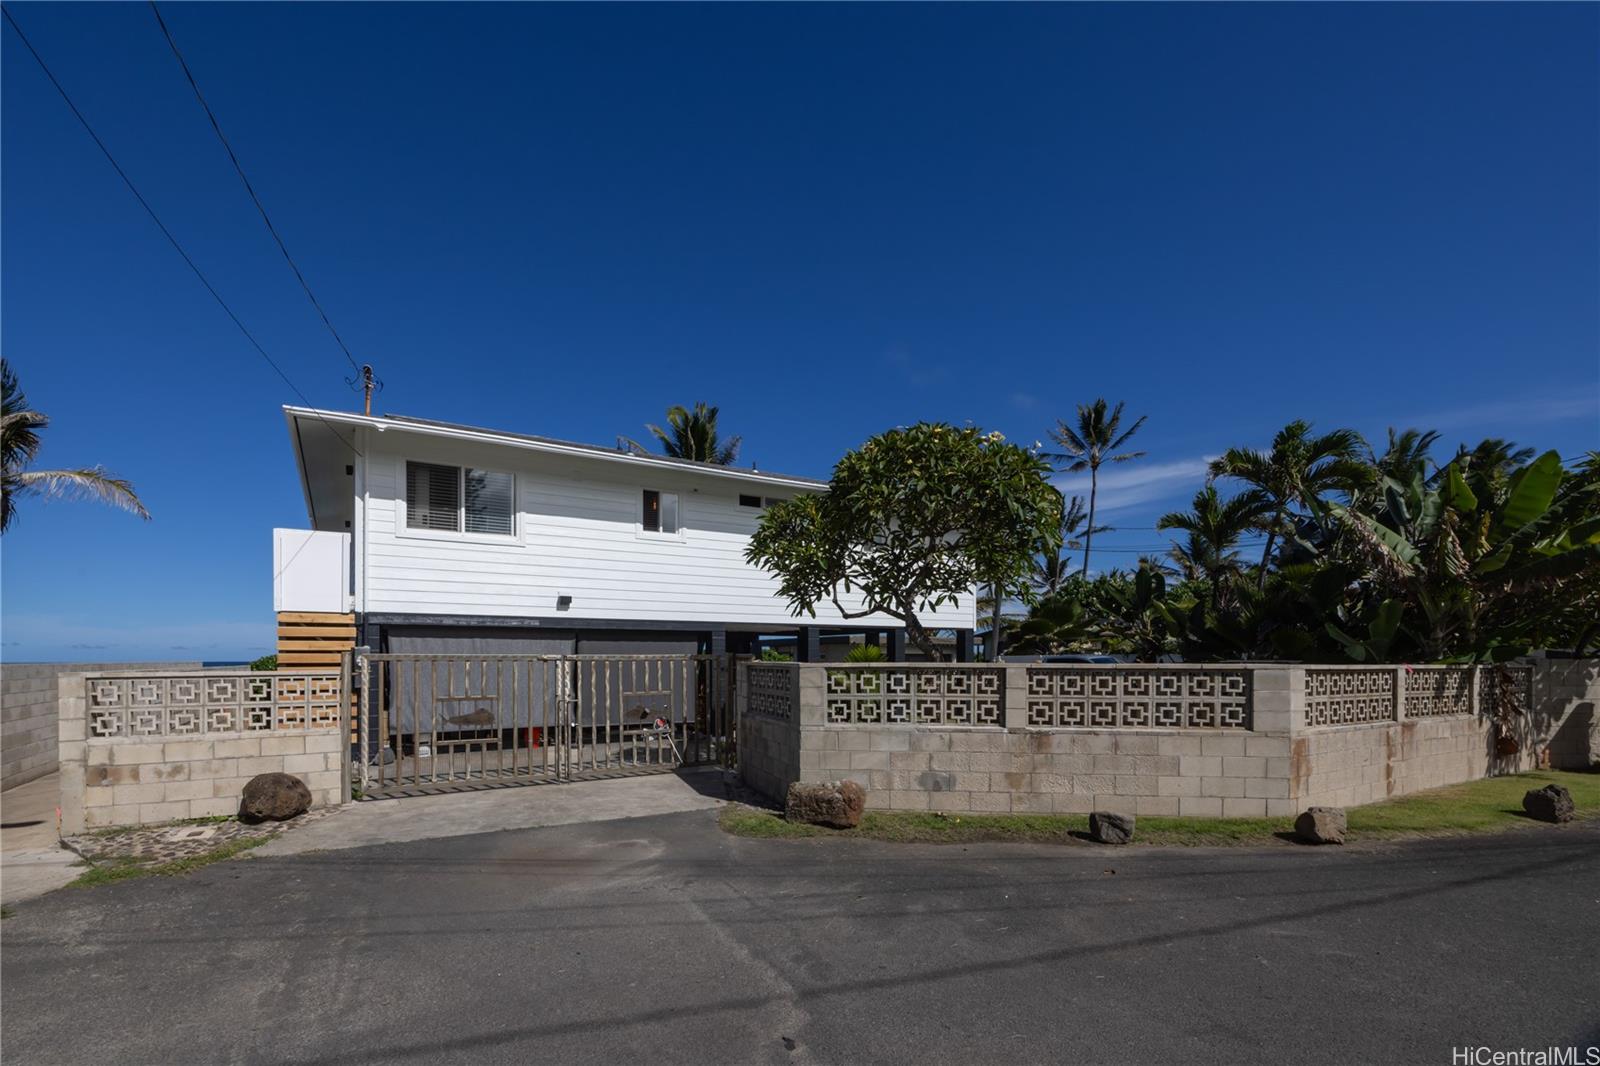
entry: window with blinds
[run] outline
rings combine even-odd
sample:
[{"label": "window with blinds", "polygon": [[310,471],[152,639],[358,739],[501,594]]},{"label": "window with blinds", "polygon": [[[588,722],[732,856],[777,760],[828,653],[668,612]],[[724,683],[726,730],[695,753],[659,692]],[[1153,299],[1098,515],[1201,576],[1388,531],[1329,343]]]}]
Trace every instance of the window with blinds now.
[{"label": "window with blinds", "polygon": [[415,529],[511,536],[515,534],[515,485],[513,474],[427,463],[406,462],[406,527]]},{"label": "window with blinds", "polygon": [[460,527],[460,468],[426,463],[406,462],[406,527],[412,529],[458,531]]}]

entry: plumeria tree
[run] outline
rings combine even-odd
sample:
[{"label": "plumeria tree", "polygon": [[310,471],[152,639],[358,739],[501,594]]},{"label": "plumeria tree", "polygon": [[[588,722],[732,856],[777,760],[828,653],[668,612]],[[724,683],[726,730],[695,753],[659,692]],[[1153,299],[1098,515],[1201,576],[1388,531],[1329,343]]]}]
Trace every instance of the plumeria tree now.
[{"label": "plumeria tree", "polygon": [[[777,574],[794,613],[815,615],[817,604],[830,601],[846,619],[883,613],[904,623],[908,639],[932,660],[941,656],[920,616],[970,597],[979,586],[993,586],[998,596],[1034,602],[1029,578],[1035,557],[1059,550],[1063,504],[1060,494],[1049,482],[1050,465],[1034,451],[1007,443],[999,433],[926,422],[877,435],[838,461],[825,493],[804,495],[770,506],[747,549],[747,559]],[[845,603],[849,595],[860,596],[860,606]]]}]

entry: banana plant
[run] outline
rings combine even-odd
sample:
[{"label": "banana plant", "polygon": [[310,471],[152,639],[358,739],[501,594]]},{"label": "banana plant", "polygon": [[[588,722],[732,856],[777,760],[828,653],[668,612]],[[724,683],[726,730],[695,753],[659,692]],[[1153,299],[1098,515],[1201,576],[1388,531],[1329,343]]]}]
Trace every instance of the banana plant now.
[{"label": "banana plant", "polygon": [[[1383,478],[1383,503],[1368,512],[1334,507],[1369,563],[1373,578],[1389,595],[1369,631],[1387,647],[1395,640],[1388,621],[1402,617],[1401,629],[1416,642],[1424,658],[1500,661],[1526,653],[1552,631],[1552,620],[1564,612],[1573,598],[1600,606],[1600,481],[1592,466],[1574,474],[1564,470],[1557,452],[1547,452],[1513,474],[1502,492],[1477,492],[1457,461],[1450,463],[1430,485],[1417,475],[1407,484]],[[1334,634],[1346,648],[1359,645],[1365,654],[1377,652],[1377,646]]]}]

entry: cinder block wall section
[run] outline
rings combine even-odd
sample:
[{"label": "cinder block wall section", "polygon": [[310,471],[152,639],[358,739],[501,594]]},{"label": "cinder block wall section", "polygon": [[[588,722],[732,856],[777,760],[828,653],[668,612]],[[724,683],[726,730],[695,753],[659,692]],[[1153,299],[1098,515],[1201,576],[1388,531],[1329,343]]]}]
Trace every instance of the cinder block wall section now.
[{"label": "cinder block wall section", "polygon": [[752,663],[741,691],[739,764],[746,784],[779,802],[791,781],[851,779],[867,788],[869,808],[977,812],[1079,813],[1104,809],[1141,815],[1281,817],[1314,804],[1348,806],[1539,765],[1586,769],[1593,750],[1593,716],[1600,699],[1600,661],[1540,660],[1514,669],[1519,702],[1529,713],[1517,719],[1518,753],[1496,754],[1486,675],[1464,668],[1361,668],[1228,664],[1213,666],[848,666]]},{"label": "cinder block wall section", "polygon": [[166,662],[161,663],[6,663],[0,666],[0,790],[8,789],[54,772],[58,765],[57,679],[61,674],[108,671],[185,671],[201,669],[199,662]]},{"label": "cinder block wall section", "polygon": [[[1297,805],[1355,806],[1426,789],[1547,766],[1559,769],[1586,770],[1594,768],[1595,751],[1591,737],[1600,696],[1600,661],[1589,659],[1542,659],[1533,661],[1522,698],[1529,713],[1517,719],[1512,733],[1519,749],[1512,753],[1497,752],[1495,724],[1484,708],[1492,701],[1487,674],[1481,671],[1472,690],[1460,693],[1469,700],[1470,713],[1440,714],[1439,696],[1424,692],[1407,692],[1399,720],[1301,728],[1294,739],[1291,768]],[[1422,672],[1397,670],[1403,688]],[[1344,695],[1343,699],[1361,701],[1362,695]]]},{"label": "cinder block wall section", "polygon": [[209,673],[133,679],[66,673],[58,678],[61,830],[64,836],[102,827],[136,825],[236,813],[244,784],[258,774],[280,772],[298,776],[311,790],[313,807],[337,805],[349,799],[348,721],[347,678],[341,674],[237,673]]},{"label": "cinder block wall section", "polygon": [[782,798],[790,783],[801,778],[801,741],[798,716],[800,671],[790,664],[740,662],[736,668],[739,672],[735,688],[737,695],[737,750],[740,775],[746,784],[762,794]]}]

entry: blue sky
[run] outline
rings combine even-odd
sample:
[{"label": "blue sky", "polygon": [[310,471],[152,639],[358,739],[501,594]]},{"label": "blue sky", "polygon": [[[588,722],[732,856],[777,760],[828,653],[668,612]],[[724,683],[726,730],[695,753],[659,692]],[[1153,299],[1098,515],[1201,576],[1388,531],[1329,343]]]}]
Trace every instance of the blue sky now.
[{"label": "blue sky", "polygon": [[[1571,455],[1600,443],[1600,8],[1593,5],[662,6],[169,4],[166,18],[268,208],[348,344],[387,381],[378,409],[606,443],[680,402],[711,401],[762,468],[817,475],[872,432],[917,419],[970,420],[1031,443],[1077,404],[1103,395],[1151,418],[1137,440],[1150,457],[1116,470],[1105,490],[1107,566],[1164,540],[1149,527],[1199,487],[1204,459],[1233,444],[1260,444],[1294,416],[1381,436],[1387,425],[1438,427],[1450,443],[1497,434]],[[154,522],[84,503],[31,504],[2,544],[5,659],[248,658],[272,645],[270,528],[306,522],[279,405],[295,400],[188,274],[6,28],[3,46],[3,346],[36,407],[52,415],[45,465],[105,464],[137,484]],[[352,409],[347,367],[269,240],[144,5],[7,5],[156,209],[311,402]]]}]

